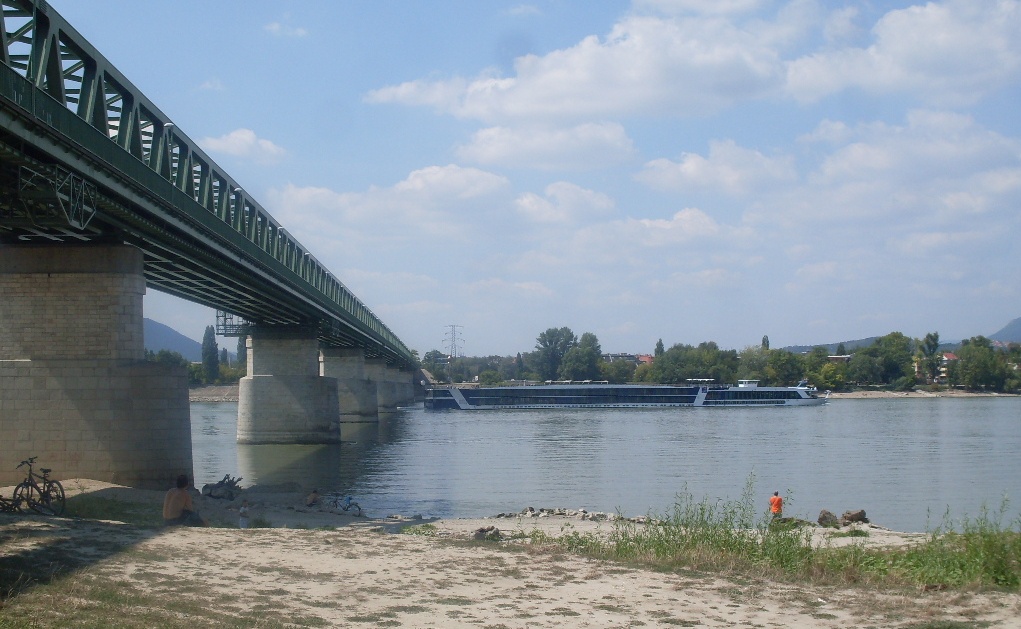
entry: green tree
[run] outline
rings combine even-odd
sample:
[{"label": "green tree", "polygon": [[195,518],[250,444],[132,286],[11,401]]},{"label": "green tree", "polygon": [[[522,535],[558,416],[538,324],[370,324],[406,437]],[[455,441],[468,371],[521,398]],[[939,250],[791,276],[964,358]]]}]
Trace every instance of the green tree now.
[{"label": "green tree", "polygon": [[211,325],[206,327],[203,338],[201,354],[202,358],[203,380],[206,384],[211,384],[216,382],[219,377],[219,354],[216,340],[214,327]]},{"label": "green tree", "polygon": [[986,389],[996,391],[1002,391],[1007,378],[1007,373],[1005,361],[1000,361],[991,341],[983,336],[977,336],[962,342],[961,346],[956,353],[958,358],[953,370],[953,379],[955,384],[960,384],[971,390]]},{"label": "green tree", "polygon": [[577,344],[566,352],[560,365],[559,374],[561,378],[572,380],[596,380],[600,378],[601,348],[596,335],[585,332]]},{"label": "green tree", "polygon": [[819,372],[824,365],[828,363],[828,359],[829,353],[827,348],[823,346],[816,346],[803,358],[804,372]]},{"label": "green tree", "polygon": [[543,332],[537,337],[535,357],[536,370],[542,380],[551,380],[557,378],[562,360],[568,351],[579,343],[574,333],[567,327],[560,328],[550,328]]},{"label": "green tree", "polygon": [[767,368],[770,349],[760,346],[750,346],[741,351],[737,378],[741,379],[750,379],[764,381],[767,379]]},{"label": "green tree", "polygon": [[940,370],[942,359],[942,352],[939,351],[940,342],[938,332],[930,332],[918,343],[919,349],[919,355],[918,359],[921,366],[923,375],[925,376],[928,382],[936,382],[940,375]]},{"label": "green tree", "polygon": [[237,338],[237,361],[239,366],[245,366],[247,361],[247,336],[242,335]]},{"label": "green tree", "polygon": [[910,384],[914,384],[913,354],[913,341],[900,332],[893,332],[876,340],[870,348],[875,350],[875,355],[879,359],[883,373],[882,378],[885,383],[894,384],[900,381],[905,382],[910,379]]},{"label": "green tree", "polygon": [[673,346],[654,360],[650,375],[654,382],[674,384],[680,384],[691,379],[711,379],[721,383],[735,382],[738,366],[738,356],[736,350],[721,350],[715,342],[704,342],[696,347],[679,344]]},{"label": "green tree", "polygon": [[864,384],[887,384],[899,389],[911,388],[915,383],[913,362],[914,354],[913,341],[898,331],[876,339],[870,347],[857,349],[848,366],[847,376],[852,381]]},{"label": "green tree", "polygon": [[844,362],[834,363],[828,362],[821,366],[819,370],[808,374],[810,383],[823,390],[832,390],[836,391],[843,390],[846,386],[847,379],[846,374],[847,368]]},{"label": "green tree", "polygon": [[626,360],[617,360],[610,362],[602,362],[600,365],[600,379],[605,380],[613,384],[623,384],[629,382],[634,378],[636,370],[636,363]]},{"label": "green tree", "polygon": [[878,358],[870,353],[863,351],[857,351],[848,362],[846,374],[848,381],[859,385],[876,384],[882,383],[883,373],[882,367]]},{"label": "green tree", "polygon": [[661,338],[657,340],[654,351],[654,356],[657,357],[661,356],[665,352],[665,348]]},{"label": "green tree", "polygon": [[646,363],[641,363],[635,367],[634,373],[631,379],[635,382],[658,382],[655,378],[655,371],[652,364]]},{"label": "green tree", "polygon": [[484,370],[479,375],[479,383],[484,386],[494,386],[499,384],[503,381],[500,373],[494,370]]},{"label": "green tree", "polygon": [[804,377],[806,370],[801,357],[786,350],[781,349],[770,351],[767,362],[766,371],[766,384],[770,386],[792,386]]},{"label": "green tree", "polygon": [[761,343],[761,348],[768,351],[770,347],[768,335],[764,335],[762,338]]}]

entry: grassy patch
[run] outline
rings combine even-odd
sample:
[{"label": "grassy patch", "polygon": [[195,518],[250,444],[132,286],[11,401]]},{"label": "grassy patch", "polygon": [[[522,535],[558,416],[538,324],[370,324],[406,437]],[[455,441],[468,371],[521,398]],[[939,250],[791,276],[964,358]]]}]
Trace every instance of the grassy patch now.
[{"label": "grassy patch", "polygon": [[546,616],[565,616],[567,617],[580,616],[580,613],[565,607],[558,607],[546,612]]},{"label": "grassy patch", "polygon": [[[1021,517],[1010,526],[1001,525],[1007,506],[1006,501],[996,513],[983,509],[977,518],[951,522],[949,517],[924,543],[900,548],[866,548],[861,542],[841,547],[815,547],[812,542],[812,528],[794,521],[776,525],[767,514],[756,513],[753,484],[750,479],[739,501],[698,501],[689,493],[680,493],[671,512],[649,518],[650,523],[641,525],[618,518],[609,537],[571,532],[555,538],[537,531],[530,534],[534,546],[546,548],[554,547],[598,558],[610,559],[666,571],[726,572],[733,575],[748,574],[826,584],[871,584],[889,587],[965,587],[977,590],[1021,590]],[[844,537],[866,537],[868,532],[851,530]]]},{"label": "grassy patch", "polygon": [[64,517],[97,520],[112,520],[143,527],[158,527],[163,526],[162,512],[160,508],[147,504],[119,500],[85,494],[67,498]]},{"label": "grassy patch", "polygon": [[460,606],[472,605],[475,602],[469,598],[453,596],[455,597],[441,597],[434,600],[435,603],[443,605]]},{"label": "grassy patch", "polygon": [[865,538],[869,536],[869,532],[861,529],[849,529],[851,530],[834,533],[829,536],[832,538]]},{"label": "grassy patch", "polygon": [[434,524],[426,523],[427,524],[416,525],[403,528],[400,532],[409,535],[414,535],[431,537],[436,536],[438,529]]}]

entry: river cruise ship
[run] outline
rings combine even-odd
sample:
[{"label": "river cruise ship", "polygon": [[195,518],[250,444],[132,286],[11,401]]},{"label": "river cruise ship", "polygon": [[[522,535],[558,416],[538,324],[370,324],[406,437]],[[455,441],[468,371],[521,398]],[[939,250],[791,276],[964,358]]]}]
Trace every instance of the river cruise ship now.
[{"label": "river cruise ship", "polygon": [[810,387],[806,380],[793,387],[758,386],[758,380],[740,380],[737,385],[718,385],[701,381],[684,385],[610,384],[603,382],[548,382],[544,384],[491,387],[455,386],[433,387],[426,390],[425,409],[442,410],[549,409],[558,408],[633,408],[658,407],[780,406],[811,406],[826,403],[828,392],[821,396],[815,387]]}]

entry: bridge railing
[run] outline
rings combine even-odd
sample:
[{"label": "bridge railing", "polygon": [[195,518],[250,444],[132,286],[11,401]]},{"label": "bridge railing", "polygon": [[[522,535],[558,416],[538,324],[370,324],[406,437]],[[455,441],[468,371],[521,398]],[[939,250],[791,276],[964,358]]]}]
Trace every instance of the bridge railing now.
[{"label": "bridge railing", "polygon": [[0,19],[0,95],[38,121],[79,145],[165,205],[233,244],[236,249],[270,269],[286,269],[330,315],[352,325],[410,365],[413,354],[388,327],[241,187],[71,26],[42,0],[0,0],[3,10]]}]

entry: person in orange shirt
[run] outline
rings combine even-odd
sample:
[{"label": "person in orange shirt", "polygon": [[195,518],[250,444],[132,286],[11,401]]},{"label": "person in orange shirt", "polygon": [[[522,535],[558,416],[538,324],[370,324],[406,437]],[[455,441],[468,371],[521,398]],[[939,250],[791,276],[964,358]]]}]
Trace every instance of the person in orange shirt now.
[{"label": "person in orange shirt", "polygon": [[187,475],[182,474],[176,478],[176,487],[169,490],[165,497],[163,508],[163,517],[166,525],[207,526],[207,522],[194,509],[191,495],[188,490],[189,483]]},{"label": "person in orange shirt", "polygon": [[774,519],[782,518],[783,499],[779,496],[779,492],[775,491],[769,501],[770,505],[770,510]]}]

